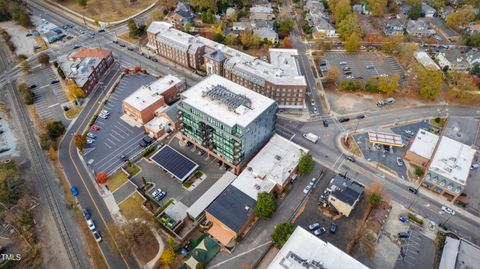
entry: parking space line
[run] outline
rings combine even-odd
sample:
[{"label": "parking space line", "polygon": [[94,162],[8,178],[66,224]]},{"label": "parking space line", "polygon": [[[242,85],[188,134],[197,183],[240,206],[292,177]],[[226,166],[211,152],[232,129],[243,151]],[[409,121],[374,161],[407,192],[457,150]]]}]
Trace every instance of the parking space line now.
[{"label": "parking space line", "polygon": [[113,127],[120,131],[126,134],[127,135],[131,134],[132,133],[134,132],[130,129],[132,127],[123,125],[125,123],[119,122],[120,123],[114,126],[116,127]]},{"label": "parking space line", "polygon": [[109,142],[115,146],[117,144],[115,142],[110,139],[110,137],[106,138],[105,140]]},{"label": "parking space line", "polygon": [[100,125],[100,126],[104,125],[104,122],[97,120],[95,122],[96,125]]},{"label": "parking space line", "polygon": [[[121,142],[121,140],[115,136],[111,134],[110,134],[109,138],[110,137],[118,141],[119,142]],[[112,129],[112,131],[113,131],[113,130]]]},{"label": "parking space line", "polygon": [[[118,161],[120,161],[121,160],[117,159],[115,157],[113,162],[109,162],[99,167],[101,167],[103,168],[99,170],[106,171],[109,175],[110,171],[112,172],[118,169],[118,167],[122,166],[123,163],[121,161],[119,165],[115,166]],[[134,152],[139,150],[136,148],[132,148],[131,150],[121,152],[126,156],[128,156],[132,154]],[[111,170],[110,170],[113,166],[115,168]]]},{"label": "parking space line", "polygon": [[104,142],[104,145],[108,147],[110,149],[112,149],[112,147],[106,142]]},{"label": "parking space line", "polygon": [[110,131],[123,139],[124,139],[126,138],[114,130],[113,129]]},{"label": "parking space line", "polygon": [[[144,135],[143,132],[139,134],[131,139],[124,142],[125,144],[126,145],[131,145],[129,146],[127,146],[126,150],[132,146],[137,147],[135,146],[139,146],[136,143],[132,144],[131,142],[138,139],[142,136]],[[117,148],[117,149],[113,151],[97,162],[97,164],[101,163],[108,159],[113,155],[120,151],[121,152],[125,150],[125,149],[126,148]]]}]

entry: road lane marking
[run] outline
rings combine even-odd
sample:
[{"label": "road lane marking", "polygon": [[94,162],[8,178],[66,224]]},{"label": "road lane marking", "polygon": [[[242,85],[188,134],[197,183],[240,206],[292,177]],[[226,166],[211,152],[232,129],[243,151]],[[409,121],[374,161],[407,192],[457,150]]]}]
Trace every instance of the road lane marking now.
[{"label": "road lane marking", "polygon": [[59,105],[59,103],[54,103],[56,104],[53,104],[47,107],[50,108],[51,108],[55,106]]}]

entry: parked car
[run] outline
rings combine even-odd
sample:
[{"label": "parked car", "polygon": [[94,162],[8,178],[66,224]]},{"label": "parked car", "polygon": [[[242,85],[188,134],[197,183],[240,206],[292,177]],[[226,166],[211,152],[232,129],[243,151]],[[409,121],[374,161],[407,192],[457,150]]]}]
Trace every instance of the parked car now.
[{"label": "parked car", "polygon": [[108,117],[108,115],[104,114],[99,114],[98,117],[103,119],[107,119]]},{"label": "parked car", "polygon": [[151,56],[151,60],[154,62],[158,62],[158,60],[156,58],[152,57]]},{"label": "parked car", "polygon": [[94,143],[95,140],[90,138],[86,138],[86,144],[90,144]]},{"label": "parked car", "polygon": [[80,45],[74,45],[73,49],[77,49],[81,47]]},{"label": "parked car", "polygon": [[398,235],[399,238],[409,238],[410,235],[409,232],[399,232]]},{"label": "parked car", "polygon": [[151,193],[152,197],[156,197],[159,193],[159,190],[157,189],[155,190]]},{"label": "parked car", "polygon": [[475,163],[474,165],[473,163],[470,169],[473,170],[479,168],[480,166],[479,164]]},{"label": "parked car", "polygon": [[345,159],[350,160],[348,161],[355,162],[356,161],[355,157],[352,155],[345,155]]},{"label": "parked car", "polygon": [[304,188],[303,192],[306,194],[309,192],[312,186],[311,185],[308,185]]},{"label": "parked car", "polygon": [[405,165],[404,164],[403,160],[399,157],[396,158],[397,165],[401,167],[401,166]]},{"label": "parked car", "polygon": [[408,219],[402,216],[400,218],[399,216],[399,221],[401,221],[401,222],[405,223],[409,221]]},{"label": "parked car", "polygon": [[110,112],[107,110],[103,109],[100,113],[101,114],[110,115]]},{"label": "parked car", "polygon": [[455,216],[455,211],[452,209],[446,206],[442,206],[441,209],[443,211],[453,216],[454,214]]},{"label": "parked car", "polygon": [[93,231],[93,235],[95,239],[95,241],[99,243],[100,242],[102,241],[102,238],[98,231]]},{"label": "parked car", "polygon": [[94,126],[93,124],[90,128],[90,130],[95,131],[100,131],[101,128],[98,126],[94,124]]},{"label": "parked car", "polygon": [[88,132],[87,135],[88,138],[95,139],[96,137],[96,135],[90,132]]},{"label": "parked car", "polygon": [[122,47],[126,47],[126,45],[122,43],[119,43],[119,46]]},{"label": "parked car", "polygon": [[341,123],[350,121],[350,118],[346,117],[342,117],[344,118],[340,118],[338,121]]},{"label": "parked car", "polygon": [[312,231],[317,229],[320,228],[320,224],[318,223],[315,223],[311,224],[308,226],[309,230],[310,230]]},{"label": "parked car", "polygon": [[408,189],[409,191],[415,194],[417,194],[418,190],[416,188],[409,186]]},{"label": "parked car", "polygon": [[347,65],[347,62],[346,61],[342,61],[338,63],[341,65]]},{"label": "parked car", "polygon": [[100,32],[98,33],[105,32],[105,29],[101,29],[97,31]]},{"label": "parked car", "polygon": [[30,89],[33,89],[37,87],[37,85],[33,84],[30,86]]},{"label": "parked car", "polygon": [[328,120],[326,119],[323,120],[323,125],[324,127],[328,127],[329,125],[328,124]]},{"label": "parked car", "polygon": [[77,188],[74,186],[73,185],[70,189],[71,193],[74,197],[77,197],[79,193]]},{"label": "parked car", "polygon": [[131,47],[126,48],[130,51],[133,51],[135,49]]},{"label": "parked car", "polygon": [[413,135],[415,135],[413,134],[415,133],[410,130],[404,130],[405,133],[412,136]]},{"label": "parked car", "polygon": [[319,236],[325,233],[326,232],[326,228],[322,227],[318,229],[313,232],[316,236]]},{"label": "parked car", "polygon": [[365,117],[365,115],[360,115],[356,116],[356,119],[364,119]]},{"label": "parked car", "polygon": [[351,69],[351,67],[347,66],[343,68],[343,71],[350,71]]},{"label": "parked car", "polygon": [[376,67],[372,64],[370,64],[365,67],[368,69],[373,69]]},{"label": "parked car", "polygon": [[114,40],[112,41],[114,44],[118,44],[118,40]]},{"label": "parked car", "polygon": [[121,156],[120,154],[120,159],[125,162],[128,161],[128,157],[127,156],[122,154]]},{"label": "parked car", "polygon": [[51,84],[56,84],[60,82],[59,80],[53,80],[52,79]]},{"label": "parked car", "polygon": [[330,233],[335,234],[337,229],[337,227],[336,223],[332,222],[330,228]]},{"label": "parked car", "polygon": [[82,211],[82,214],[86,220],[89,220],[91,217],[89,212],[88,209],[84,208]]},{"label": "parked car", "polygon": [[89,219],[87,221],[88,228],[93,231],[96,228],[94,223],[93,220]]}]

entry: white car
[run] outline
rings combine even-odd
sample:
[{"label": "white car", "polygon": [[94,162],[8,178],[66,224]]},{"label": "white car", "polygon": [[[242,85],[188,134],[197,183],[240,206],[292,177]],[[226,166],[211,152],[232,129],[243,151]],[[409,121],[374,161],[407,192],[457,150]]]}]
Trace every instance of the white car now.
[{"label": "white car", "polygon": [[343,65],[347,65],[347,62],[346,61],[342,61],[338,64]]},{"label": "white car", "polygon": [[441,207],[442,211],[443,211],[453,216],[454,214],[455,216],[455,211],[452,209],[446,206],[443,206]]},{"label": "white car", "polygon": [[109,111],[104,109],[105,110],[102,110],[100,114],[103,114],[108,116],[109,114],[110,116],[110,112]]},{"label": "white car", "polygon": [[310,184],[306,186],[303,191],[306,195],[310,190],[312,186]]},{"label": "white car", "polygon": [[86,141],[87,144],[91,144],[96,140],[89,138],[87,138]]},{"label": "white car", "polygon": [[96,229],[94,228],[96,228],[94,223],[93,220],[90,219],[88,220],[87,221],[88,228],[92,231]]},{"label": "white car", "polygon": [[96,242],[100,242],[102,241],[102,237],[101,236],[97,231],[93,231],[93,235],[96,241]]},{"label": "white car", "polygon": [[104,114],[100,114],[97,116],[103,119],[107,119],[108,117],[108,115]]}]

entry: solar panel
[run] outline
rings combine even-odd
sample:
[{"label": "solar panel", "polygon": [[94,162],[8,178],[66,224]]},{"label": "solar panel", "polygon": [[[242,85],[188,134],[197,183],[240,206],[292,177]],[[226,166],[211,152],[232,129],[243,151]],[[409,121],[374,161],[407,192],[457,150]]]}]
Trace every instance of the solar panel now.
[{"label": "solar panel", "polygon": [[161,167],[166,170],[178,179],[182,183],[187,180],[190,175],[200,166],[182,154],[171,147],[166,145],[155,154],[151,158],[151,160],[158,164]]}]

